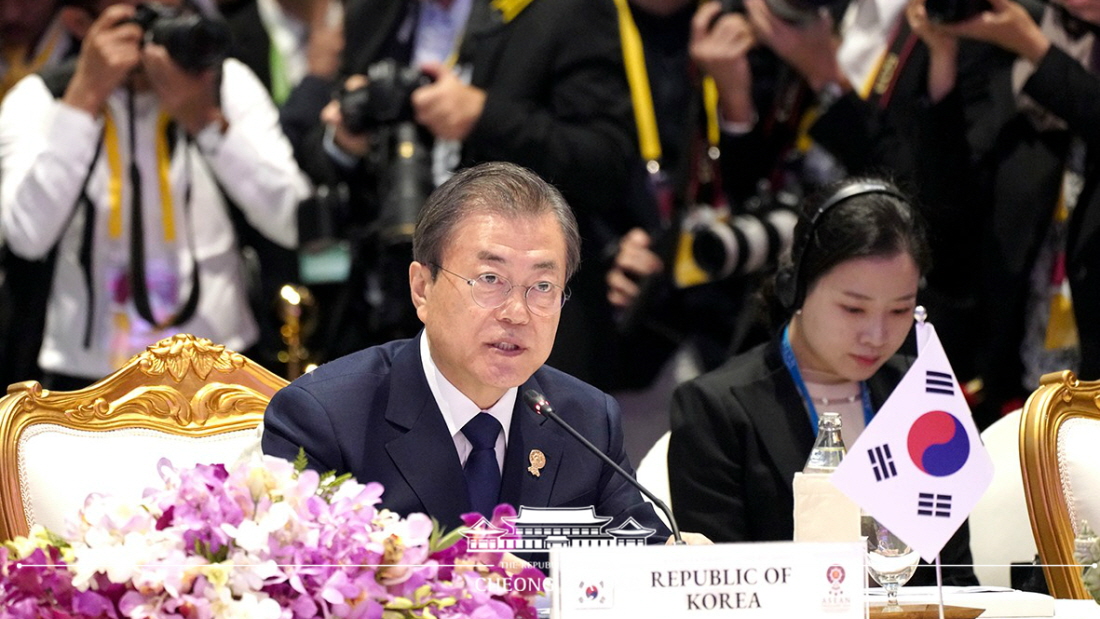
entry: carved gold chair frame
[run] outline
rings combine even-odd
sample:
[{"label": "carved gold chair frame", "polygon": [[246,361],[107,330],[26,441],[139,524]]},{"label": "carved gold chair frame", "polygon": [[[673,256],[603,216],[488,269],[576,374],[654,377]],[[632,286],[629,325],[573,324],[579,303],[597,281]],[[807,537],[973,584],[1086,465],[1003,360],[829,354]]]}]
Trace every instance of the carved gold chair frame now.
[{"label": "carved gold chair frame", "polygon": [[1081,381],[1069,370],[1047,374],[1041,378],[1040,386],[1028,399],[1021,418],[1020,435],[1021,466],[1031,525],[1047,582],[1053,597],[1065,599],[1091,599],[1084,586],[1081,576],[1082,570],[1074,556],[1074,545],[1080,523],[1074,521],[1073,512],[1066,495],[1066,472],[1059,455],[1059,434],[1070,420],[1085,419],[1100,421],[1100,381]]},{"label": "carved gold chair frame", "polygon": [[36,380],[12,384],[0,402],[0,503],[0,541],[27,534],[29,530],[24,502],[25,489],[21,485],[18,449],[21,436],[35,424],[51,424],[88,432],[106,432],[119,429],[142,428],[181,436],[202,437],[257,428],[262,421],[264,411],[272,395],[288,383],[244,356],[206,339],[180,334],[161,340],[133,358],[121,369],[85,389],[69,392],[45,390]]}]

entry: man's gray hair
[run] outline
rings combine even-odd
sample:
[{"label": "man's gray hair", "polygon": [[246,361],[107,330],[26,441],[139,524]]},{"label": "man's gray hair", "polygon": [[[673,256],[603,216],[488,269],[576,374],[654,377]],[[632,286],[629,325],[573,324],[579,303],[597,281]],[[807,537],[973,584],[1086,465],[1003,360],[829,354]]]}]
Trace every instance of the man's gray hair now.
[{"label": "man's gray hair", "polygon": [[550,213],[558,220],[566,242],[566,280],[576,272],[580,262],[580,236],[577,223],[571,209],[559,191],[530,170],[514,164],[501,162],[489,162],[467,168],[457,173],[433,192],[420,211],[413,237],[413,259],[431,267],[433,279],[438,273],[437,265],[441,264],[444,250],[460,224],[471,214],[496,214],[511,219],[537,218]]}]

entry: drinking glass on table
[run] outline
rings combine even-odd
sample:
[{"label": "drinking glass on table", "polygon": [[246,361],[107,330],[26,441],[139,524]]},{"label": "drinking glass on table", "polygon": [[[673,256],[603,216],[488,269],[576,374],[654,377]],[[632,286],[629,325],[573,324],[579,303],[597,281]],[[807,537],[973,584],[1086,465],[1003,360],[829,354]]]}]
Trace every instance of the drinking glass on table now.
[{"label": "drinking glass on table", "polygon": [[915,571],[919,558],[918,553],[871,516],[864,514],[861,519],[861,532],[867,541],[867,560],[868,572],[887,594],[887,602],[882,611],[887,612],[900,612],[901,608],[898,602],[898,591],[902,585],[908,581]]}]

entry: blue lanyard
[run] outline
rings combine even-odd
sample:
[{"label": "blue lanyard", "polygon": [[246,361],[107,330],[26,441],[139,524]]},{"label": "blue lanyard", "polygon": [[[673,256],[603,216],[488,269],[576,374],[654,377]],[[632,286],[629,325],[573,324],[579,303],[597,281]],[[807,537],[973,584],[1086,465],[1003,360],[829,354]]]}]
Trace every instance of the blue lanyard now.
[{"label": "blue lanyard", "polygon": [[[781,355],[784,363],[792,377],[808,411],[813,433],[816,437],[818,430],[818,416],[812,399],[797,364],[789,339],[789,324],[783,330],[781,342]],[[865,426],[869,425],[874,413],[865,381],[861,381],[859,385],[864,414]]]}]

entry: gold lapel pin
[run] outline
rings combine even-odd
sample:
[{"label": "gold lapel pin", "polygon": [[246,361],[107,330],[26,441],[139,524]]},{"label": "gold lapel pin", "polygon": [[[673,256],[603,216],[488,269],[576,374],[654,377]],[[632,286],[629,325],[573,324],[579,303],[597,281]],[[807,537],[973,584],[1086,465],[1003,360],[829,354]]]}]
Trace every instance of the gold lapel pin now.
[{"label": "gold lapel pin", "polygon": [[542,451],[534,448],[529,455],[529,459],[530,465],[527,470],[535,477],[540,477],[541,473],[540,474],[541,469],[545,467],[546,463],[546,458]]}]

